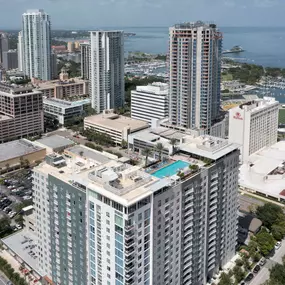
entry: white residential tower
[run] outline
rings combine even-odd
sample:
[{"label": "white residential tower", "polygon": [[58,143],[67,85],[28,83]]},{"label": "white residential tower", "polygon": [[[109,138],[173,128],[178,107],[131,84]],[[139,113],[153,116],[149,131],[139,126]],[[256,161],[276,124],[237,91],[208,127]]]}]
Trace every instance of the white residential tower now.
[{"label": "white residential tower", "polygon": [[171,124],[184,128],[195,129],[203,129],[210,133],[210,128],[216,121],[219,116],[220,98],[221,55],[222,47],[222,35],[217,28],[215,24],[206,24],[202,22],[186,23],[176,25],[170,28],[169,61],[169,71],[170,93],[169,116]]},{"label": "white residential tower", "polygon": [[51,80],[51,26],[50,19],[49,15],[42,10],[29,10],[23,14],[22,19],[23,52],[23,70],[25,74],[31,78],[36,78],[44,80]]},{"label": "white residential tower", "polygon": [[90,31],[90,87],[92,108],[93,108],[99,113],[106,109],[110,109],[122,107],[124,103],[124,36],[122,31]]}]

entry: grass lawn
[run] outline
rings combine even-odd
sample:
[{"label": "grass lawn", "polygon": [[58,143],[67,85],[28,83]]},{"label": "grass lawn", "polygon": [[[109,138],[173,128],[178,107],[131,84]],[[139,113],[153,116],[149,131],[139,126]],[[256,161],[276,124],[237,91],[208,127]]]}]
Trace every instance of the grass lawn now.
[{"label": "grass lawn", "polygon": [[233,80],[233,78],[232,74],[224,74],[226,75],[222,75],[222,81],[229,81]]},{"label": "grass lawn", "polygon": [[285,108],[283,109],[279,109],[279,121],[278,119],[279,123],[280,124],[285,124]]}]

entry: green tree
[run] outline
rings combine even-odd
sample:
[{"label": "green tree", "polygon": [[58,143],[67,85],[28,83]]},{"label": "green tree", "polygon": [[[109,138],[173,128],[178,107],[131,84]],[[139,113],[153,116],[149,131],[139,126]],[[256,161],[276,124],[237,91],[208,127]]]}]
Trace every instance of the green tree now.
[{"label": "green tree", "polygon": [[148,159],[151,154],[152,154],[152,150],[149,148],[145,148],[144,150],[143,148],[142,155],[146,156],[145,157],[145,168],[148,164]]},{"label": "green tree", "polygon": [[191,164],[190,166],[189,164],[189,169],[190,169],[194,172],[198,171],[199,167],[199,166],[195,164]]},{"label": "green tree", "polygon": [[245,273],[241,266],[236,265],[233,269],[233,273],[236,281],[237,283],[241,282],[244,278],[246,274]]},{"label": "green tree", "polygon": [[258,247],[262,255],[267,256],[271,251],[274,247],[275,243],[275,241],[272,235],[270,233],[269,234],[265,228],[262,228],[260,232],[256,235],[256,241],[258,245]]},{"label": "green tree", "polygon": [[236,263],[236,265],[241,267],[241,265],[242,267],[244,263],[240,258],[238,259],[237,259],[235,263]]},{"label": "green tree", "polygon": [[177,142],[178,141],[174,138],[171,138],[169,144],[170,142],[170,144],[172,147],[172,153],[174,154],[176,150]]},{"label": "green tree", "polygon": [[257,207],[256,214],[258,218],[262,221],[264,226],[271,230],[273,224],[277,224],[281,223],[285,221],[285,216],[281,207],[275,204],[271,203],[266,203],[262,206]]},{"label": "green tree", "polygon": [[23,168],[24,166],[24,159],[22,155],[19,160],[20,160],[20,168]]},{"label": "green tree", "polygon": [[5,164],[6,170],[7,174],[9,171],[10,166],[9,163],[7,163]]},{"label": "green tree", "polygon": [[155,152],[157,152],[159,156],[159,161],[161,161],[161,159],[162,153],[164,148],[162,142],[161,144],[160,142],[156,144],[154,148]]},{"label": "green tree", "polygon": [[273,224],[271,230],[273,236],[276,240],[281,241],[283,238],[285,234],[285,227],[284,223],[279,223],[281,224]]},{"label": "green tree", "polygon": [[121,143],[122,148],[125,149],[129,146],[128,145],[127,141],[123,139]]},{"label": "green tree", "polygon": [[221,275],[220,280],[218,284],[219,285],[232,285],[233,283],[231,277],[229,276],[230,275],[223,272]]},{"label": "green tree", "polygon": [[253,258],[258,250],[258,244],[255,240],[251,239],[248,245],[248,251],[250,255],[251,258]]},{"label": "green tree", "polygon": [[277,263],[270,269],[270,284],[285,284],[285,266]]}]

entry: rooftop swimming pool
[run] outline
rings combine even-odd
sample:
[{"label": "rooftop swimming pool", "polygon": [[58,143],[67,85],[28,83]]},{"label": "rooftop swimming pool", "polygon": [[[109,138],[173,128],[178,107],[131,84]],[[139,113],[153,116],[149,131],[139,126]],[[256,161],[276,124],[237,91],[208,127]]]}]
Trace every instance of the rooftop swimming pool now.
[{"label": "rooftop swimming pool", "polygon": [[184,161],[179,160],[175,162],[154,172],[152,175],[158,178],[163,178],[169,176],[175,175],[178,171],[184,169],[184,168],[189,166],[190,164]]}]

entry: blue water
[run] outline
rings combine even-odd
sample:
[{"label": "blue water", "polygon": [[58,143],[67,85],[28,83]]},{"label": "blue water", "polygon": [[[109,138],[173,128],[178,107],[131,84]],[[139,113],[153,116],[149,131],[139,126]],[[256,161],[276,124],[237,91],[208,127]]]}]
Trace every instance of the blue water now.
[{"label": "blue water", "polygon": [[[224,37],[223,42],[224,49],[229,49],[236,45],[242,46],[246,51],[238,55],[227,55],[231,57],[239,58],[241,61],[265,66],[278,67],[285,67],[285,54],[284,50],[285,42],[285,27],[222,27],[220,29],[223,33]],[[148,53],[167,53],[168,47],[168,27],[124,27],[123,30],[127,32],[132,32],[136,33],[136,36],[127,38],[125,42],[125,51],[140,51]]]},{"label": "blue water", "polygon": [[181,169],[185,168],[186,167],[190,164],[184,161],[179,160],[175,162],[151,174],[154,176],[158,178],[162,178],[167,176],[171,176],[175,174]]}]

